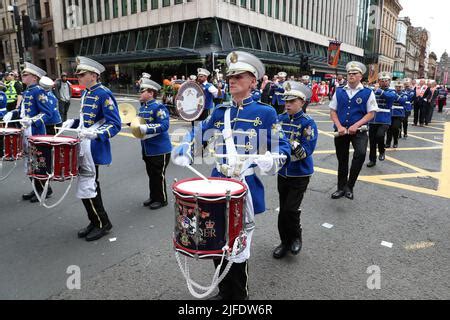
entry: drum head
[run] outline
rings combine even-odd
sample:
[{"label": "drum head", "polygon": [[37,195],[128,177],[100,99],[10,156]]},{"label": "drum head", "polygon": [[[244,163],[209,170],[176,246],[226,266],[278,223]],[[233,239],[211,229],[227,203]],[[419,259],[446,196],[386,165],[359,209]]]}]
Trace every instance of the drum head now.
[{"label": "drum head", "polygon": [[15,128],[0,128],[0,134],[3,135],[19,134],[21,133],[21,129]]},{"label": "drum head", "polygon": [[29,139],[35,143],[39,143],[58,144],[74,144],[79,142],[79,140],[75,138],[67,136],[61,136],[55,137],[51,135],[44,135],[40,136],[30,136]]},{"label": "drum head", "polygon": [[244,184],[236,180],[229,179],[223,178],[211,178],[207,181],[200,178],[195,178],[191,179],[182,180],[174,184],[173,189],[178,192],[184,194],[191,195],[198,194],[199,196],[218,197],[222,197],[226,195],[227,191],[231,191],[231,195],[237,195],[241,194],[245,192],[247,188]]},{"label": "drum head", "polygon": [[205,95],[203,89],[200,85],[193,81],[187,81],[181,85],[179,89],[175,98],[174,103],[176,107],[178,113],[183,120],[191,122],[197,120],[203,112],[205,105]]}]

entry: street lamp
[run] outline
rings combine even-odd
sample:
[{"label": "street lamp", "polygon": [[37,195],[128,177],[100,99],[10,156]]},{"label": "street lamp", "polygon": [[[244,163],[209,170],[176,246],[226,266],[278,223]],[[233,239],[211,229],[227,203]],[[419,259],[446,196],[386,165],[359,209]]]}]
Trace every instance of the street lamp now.
[{"label": "street lamp", "polygon": [[23,64],[24,60],[23,56],[24,52],[23,53],[22,39],[20,23],[20,17],[17,5],[14,1],[14,5],[8,5],[7,10],[9,12],[13,13],[14,15],[15,28],[17,36],[17,43],[19,54],[18,71],[20,71],[20,66]]}]

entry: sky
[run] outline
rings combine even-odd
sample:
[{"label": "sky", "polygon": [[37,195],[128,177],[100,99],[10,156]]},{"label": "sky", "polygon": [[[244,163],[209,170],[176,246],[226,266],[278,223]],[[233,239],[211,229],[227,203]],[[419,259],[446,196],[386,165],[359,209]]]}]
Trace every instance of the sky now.
[{"label": "sky", "polygon": [[425,27],[431,34],[431,43],[430,50],[436,53],[438,61],[446,49],[450,55],[450,1],[442,0],[398,0],[404,9],[400,13],[400,17],[409,16],[414,27]]}]

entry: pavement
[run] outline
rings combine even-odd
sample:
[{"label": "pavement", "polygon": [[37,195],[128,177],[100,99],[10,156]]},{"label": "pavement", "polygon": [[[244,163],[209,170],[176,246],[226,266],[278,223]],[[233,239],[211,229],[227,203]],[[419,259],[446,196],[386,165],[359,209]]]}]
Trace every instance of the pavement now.
[{"label": "pavement", "polygon": [[[279,243],[277,224],[278,197],[275,177],[262,176],[265,187],[267,212],[256,217],[256,228],[249,265],[249,287],[251,298],[259,300],[352,299],[450,299],[450,238],[450,123],[443,114],[437,114],[429,127],[409,127],[409,139],[401,139],[398,150],[388,149],[386,160],[371,169],[364,167],[355,189],[355,200],[331,200],[330,195],[335,191],[337,162],[334,149],[332,127],[325,105],[309,107],[309,113],[316,121],[320,130],[318,143],[314,157],[315,172],[302,203],[303,249],[299,255],[278,260],[272,259],[272,251]],[[11,177],[0,183],[0,299],[75,299],[186,300],[193,299],[178,268],[172,245],[174,223],[173,194],[169,196],[170,205],[155,212],[143,207],[142,202],[148,198],[148,182],[138,142],[125,127],[112,141],[113,164],[99,170],[104,203],[113,225],[112,232],[100,240],[90,243],[77,238],[77,231],[88,224],[83,204],[75,196],[73,189],[59,206],[50,210],[21,200],[21,194],[30,191],[30,182],[23,172],[21,160]],[[212,262],[189,259],[192,278],[205,285],[210,282],[214,271]],[[167,170],[168,191],[173,180],[193,177],[190,172],[170,164]],[[174,119],[170,123],[174,144],[181,135],[175,130],[190,127],[189,123]],[[67,183],[53,182],[54,202],[64,192]],[[79,110],[79,100],[73,100],[68,113],[74,118]],[[208,176],[211,165],[195,165],[199,171]],[[73,277],[80,270],[80,288]]]}]

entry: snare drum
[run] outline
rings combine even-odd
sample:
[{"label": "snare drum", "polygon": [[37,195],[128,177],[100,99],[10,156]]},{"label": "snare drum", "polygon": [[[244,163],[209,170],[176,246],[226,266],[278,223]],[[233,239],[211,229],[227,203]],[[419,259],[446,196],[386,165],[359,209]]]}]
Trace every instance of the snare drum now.
[{"label": "snare drum", "polygon": [[48,135],[44,135],[40,136],[31,136],[28,138],[30,153],[30,163],[28,171],[28,176],[41,180],[62,181],[68,180],[78,175],[78,165],[79,143],[79,139],[66,136],[60,136],[56,137]]},{"label": "snare drum", "polygon": [[202,259],[219,257],[223,255],[223,247],[227,245],[232,249],[235,239],[243,234],[244,222],[244,203],[247,191],[247,187],[239,181],[223,178],[211,178],[207,181],[198,178],[177,181],[172,187],[175,198],[175,228],[173,240],[176,250],[188,256]]},{"label": "snare drum", "polygon": [[0,128],[0,156],[1,160],[6,161],[14,161],[22,159],[23,153],[23,133],[21,129],[13,128]]}]

